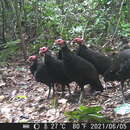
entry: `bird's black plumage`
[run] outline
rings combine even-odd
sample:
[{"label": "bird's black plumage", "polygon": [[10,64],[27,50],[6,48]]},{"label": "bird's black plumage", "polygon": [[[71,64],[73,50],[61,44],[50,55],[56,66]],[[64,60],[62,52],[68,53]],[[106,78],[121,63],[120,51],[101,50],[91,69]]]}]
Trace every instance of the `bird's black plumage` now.
[{"label": "bird's black plumage", "polygon": [[76,54],[81,57],[88,61],[94,65],[99,74],[102,74],[110,67],[111,61],[110,57],[106,56],[103,54],[93,50],[85,46],[84,41],[82,38],[76,38],[73,40],[74,42],[79,44],[79,48],[77,49]]},{"label": "bird's black plumage", "polygon": [[120,81],[121,83],[123,96],[124,98],[123,88],[125,80],[130,79],[130,49],[125,49],[127,50],[124,50],[120,52],[114,56],[113,61],[111,64],[110,68],[104,73],[104,80],[107,81]]},{"label": "bird's black plumage", "polygon": [[70,88],[69,83],[73,82],[72,81],[68,76],[64,68],[64,64],[62,60],[61,60],[56,57],[52,56],[50,51],[48,50],[49,51],[45,52],[45,65],[46,63],[48,73],[53,77],[54,82],[62,85],[62,90],[64,90],[66,84],[69,89],[69,94],[70,92]]},{"label": "bird's black plumage", "polygon": [[30,70],[33,75],[38,83],[39,82],[46,84],[49,88],[48,98],[49,98],[51,89],[53,87],[54,90],[54,86],[53,77],[52,79],[51,74],[50,76],[47,70],[47,68],[45,64],[41,62],[39,63],[37,59],[37,58],[33,60],[32,61],[32,62],[30,66]]},{"label": "bird's black plumage", "polygon": [[[79,85],[81,89],[80,100],[79,98],[79,103],[81,102],[82,96],[84,89],[84,85],[89,83],[90,84],[92,85],[92,89],[95,90],[99,91],[103,91],[103,87],[100,82],[98,73],[95,68],[92,64],[81,57],[79,56],[74,55],[69,49],[65,43],[62,44],[64,45],[61,45],[62,52],[64,65],[65,67],[65,69],[69,77]],[[58,40],[57,43],[58,45]]]},{"label": "bird's black plumage", "polygon": [[111,62],[111,59],[109,57],[102,54],[86,47],[85,45],[80,44],[78,49],[77,50],[77,55],[80,56],[86,60],[90,62],[94,65],[97,70],[99,74],[103,74],[110,66]]}]

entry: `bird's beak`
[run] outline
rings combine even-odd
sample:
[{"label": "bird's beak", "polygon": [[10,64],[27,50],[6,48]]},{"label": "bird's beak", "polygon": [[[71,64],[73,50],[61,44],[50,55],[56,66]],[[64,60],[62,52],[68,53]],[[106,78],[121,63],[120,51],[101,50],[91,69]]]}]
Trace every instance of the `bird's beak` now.
[{"label": "bird's beak", "polygon": [[39,50],[39,55],[43,55],[45,54],[41,52],[43,51]]},{"label": "bird's beak", "polygon": [[74,43],[76,41],[72,40],[71,42]]},{"label": "bird's beak", "polygon": [[56,46],[54,44],[51,48],[52,50],[56,48]]},{"label": "bird's beak", "polygon": [[60,45],[54,42],[54,44],[53,44],[56,48],[60,46]]},{"label": "bird's beak", "polygon": [[55,41],[53,45],[56,46],[57,44],[56,45]]},{"label": "bird's beak", "polygon": [[58,44],[54,43],[51,48],[53,50],[57,49],[57,45]]},{"label": "bird's beak", "polygon": [[72,47],[74,45],[74,41],[71,41],[70,44]]},{"label": "bird's beak", "polygon": [[40,56],[42,52],[41,51],[40,49],[39,52]]},{"label": "bird's beak", "polygon": [[129,48],[130,46],[130,41],[128,44]]},{"label": "bird's beak", "polygon": [[27,62],[30,63],[31,63],[30,59],[28,57]]},{"label": "bird's beak", "polygon": [[40,49],[39,54],[39,55],[44,56],[45,56],[45,52],[44,54]]}]

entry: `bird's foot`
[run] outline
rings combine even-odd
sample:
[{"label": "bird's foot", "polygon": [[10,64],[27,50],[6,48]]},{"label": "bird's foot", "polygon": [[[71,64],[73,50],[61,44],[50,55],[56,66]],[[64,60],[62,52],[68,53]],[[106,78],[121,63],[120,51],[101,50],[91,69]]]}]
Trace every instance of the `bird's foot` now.
[{"label": "bird's foot", "polygon": [[102,92],[100,91],[94,91],[92,94],[92,96],[96,96]]}]

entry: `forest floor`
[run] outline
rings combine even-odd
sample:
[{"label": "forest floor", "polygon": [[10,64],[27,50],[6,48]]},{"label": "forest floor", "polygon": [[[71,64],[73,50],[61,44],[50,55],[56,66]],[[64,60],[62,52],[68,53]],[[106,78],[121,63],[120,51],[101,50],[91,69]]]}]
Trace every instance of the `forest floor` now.
[{"label": "forest floor", "polygon": [[[77,104],[77,100],[79,99],[79,95],[75,91],[74,93],[75,88],[75,84],[74,83],[70,84],[71,88],[71,91],[73,95],[70,101],[67,87],[65,93],[65,97],[61,97],[61,92],[59,88],[56,92],[58,96],[54,97],[59,100],[58,101],[57,105],[54,105],[54,100],[53,98],[47,99],[48,92],[48,88],[46,85],[36,82],[31,74],[29,70],[29,66],[19,63],[12,63],[8,65],[0,67],[0,123],[10,122],[8,123],[17,122],[27,122],[31,123],[36,122],[66,122],[68,121],[63,112],[70,111],[77,109],[80,105]],[[122,96],[118,82],[113,82],[115,83],[109,83],[105,84],[103,83],[104,87],[107,86],[112,88],[110,89],[105,90],[100,94],[96,96],[89,96],[84,99],[83,104],[85,106],[102,106],[103,108],[102,113],[111,119],[112,122],[126,122],[124,123],[130,122],[130,114],[124,115],[119,115],[115,113],[114,108],[122,104]]]}]

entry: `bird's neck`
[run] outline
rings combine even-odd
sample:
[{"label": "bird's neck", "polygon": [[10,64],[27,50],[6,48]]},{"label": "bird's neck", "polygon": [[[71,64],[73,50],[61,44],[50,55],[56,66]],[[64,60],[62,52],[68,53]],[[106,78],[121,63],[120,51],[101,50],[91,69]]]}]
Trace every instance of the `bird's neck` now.
[{"label": "bird's neck", "polygon": [[61,49],[62,49],[62,51],[64,54],[69,53],[70,53],[70,51],[66,44],[64,44]]},{"label": "bird's neck", "polygon": [[45,63],[45,56],[42,56],[41,61],[42,59],[42,63]]},{"label": "bird's neck", "polygon": [[80,44],[79,48],[82,49],[89,50],[89,48],[84,44]]},{"label": "bird's neck", "polygon": [[51,56],[51,52],[49,51],[48,50],[45,54],[45,58],[47,56]]},{"label": "bird's neck", "polygon": [[32,67],[33,66],[37,67],[38,61],[36,60],[32,63]]},{"label": "bird's neck", "polygon": [[81,43],[83,44],[78,45],[81,47],[86,47],[85,44]]},{"label": "bird's neck", "polygon": [[49,51],[45,53],[45,64],[50,64],[50,62],[53,58],[50,51]]},{"label": "bird's neck", "polygon": [[65,63],[70,63],[72,60],[73,55],[67,46],[68,45],[63,45],[65,46],[62,46],[61,50],[62,48],[62,55],[63,57],[62,58]]},{"label": "bird's neck", "polygon": [[30,68],[32,73],[33,75],[36,70],[38,65],[38,61],[36,60],[34,61],[33,61]]}]

